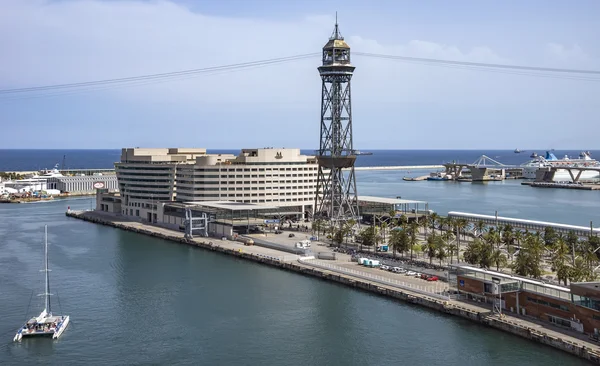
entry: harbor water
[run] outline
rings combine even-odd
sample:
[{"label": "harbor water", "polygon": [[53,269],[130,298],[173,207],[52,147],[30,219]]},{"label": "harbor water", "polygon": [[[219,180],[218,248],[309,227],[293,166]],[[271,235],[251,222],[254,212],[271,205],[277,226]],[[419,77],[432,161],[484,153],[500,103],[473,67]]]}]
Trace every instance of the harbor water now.
[{"label": "harbor water", "polygon": [[[322,281],[154,238],[67,218],[64,214],[68,206],[76,210],[93,208],[95,200],[88,198],[28,204],[0,204],[0,309],[4,318],[0,325],[0,365],[21,365],[25,363],[41,363],[49,365],[125,365],[164,364],[173,365],[224,364],[247,365],[373,365],[396,364],[451,365],[585,365],[583,361],[553,349],[466,321]],[[430,208],[442,214],[452,210],[533,219],[587,226],[597,215],[598,192],[554,189],[537,189],[520,185],[520,181],[493,182],[480,184],[436,181],[406,182],[401,177],[425,175],[429,172],[407,171],[357,171],[358,194],[428,201]],[[72,323],[59,341],[32,339],[19,344],[11,342],[14,334],[27,317],[39,314],[43,302],[35,294],[43,292],[43,224],[49,227],[51,291],[54,314],[71,314]],[[104,152],[96,161],[100,168],[108,162]],[[30,161],[17,170],[32,170]]]},{"label": "harbor water", "polygon": [[[375,365],[402,364],[444,365],[584,365],[583,361],[559,351],[463,320],[319,280],[159,239],[67,218],[64,213],[68,206],[77,210],[91,208],[93,198],[42,203],[0,206],[0,307],[3,317],[0,327],[0,365],[18,365],[33,363],[52,365],[258,365]],[[13,344],[12,337],[27,315],[34,315],[41,310],[41,299],[30,295],[42,292],[43,224],[49,225],[51,288],[54,313],[71,315],[72,323],[59,341],[33,339]]]}]

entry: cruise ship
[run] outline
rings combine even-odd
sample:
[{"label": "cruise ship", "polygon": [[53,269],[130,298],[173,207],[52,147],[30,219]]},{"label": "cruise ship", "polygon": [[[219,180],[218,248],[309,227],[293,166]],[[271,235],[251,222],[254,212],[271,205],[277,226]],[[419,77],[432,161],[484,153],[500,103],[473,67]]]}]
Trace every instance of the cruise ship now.
[{"label": "cruise ship", "polygon": [[[579,158],[573,159],[566,156],[562,159],[558,159],[554,154],[547,150],[544,157],[538,156],[520,166],[523,167],[523,178],[528,179],[535,179],[538,168],[549,167],[558,167],[562,166],[575,168],[578,167],[600,167],[600,162],[591,158],[591,153],[587,151],[580,153]],[[554,181],[572,181],[571,175],[569,173],[567,169],[558,169],[554,176]],[[579,179],[581,180],[600,179],[600,172],[594,171],[582,171]]]}]

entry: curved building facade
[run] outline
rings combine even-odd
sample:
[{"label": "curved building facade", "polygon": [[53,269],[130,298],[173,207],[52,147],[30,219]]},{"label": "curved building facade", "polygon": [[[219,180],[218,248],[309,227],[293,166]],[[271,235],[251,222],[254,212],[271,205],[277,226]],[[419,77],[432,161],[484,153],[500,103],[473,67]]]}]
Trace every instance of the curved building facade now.
[{"label": "curved building facade", "polygon": [[121,214],[157,221],[156,215],[158,202],[173,201],[189,202],[200,201],[232,201],[289,207],[288,211],[303,215],[312,212],[315,194],[318,166],[315,157],[302,155],[299,149],[272,148],[244,149],[237,156],[232,154],[207,154],[205,149],[155,149],[123,148],[121,157],[121,161],[115,164],[121,199]]}]

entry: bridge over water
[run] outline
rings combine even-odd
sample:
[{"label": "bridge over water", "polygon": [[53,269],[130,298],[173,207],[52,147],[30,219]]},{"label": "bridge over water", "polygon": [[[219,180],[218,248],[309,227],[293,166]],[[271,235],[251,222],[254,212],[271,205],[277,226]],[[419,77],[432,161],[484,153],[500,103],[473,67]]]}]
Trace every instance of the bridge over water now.
[{"label": "bridge over water", "polygon": [[485,155],[481,155],[477,160],[470,164],[466,163],[459,163],[453,162],[444,164],[445,169],[445,174],[451,176],[455,179],[461,177],[464,170],[467,169],[471,172],[472,180],[477,181],[502,180],[506,178],[507,174],[516,175],[521,176],[523,168],[520,166],[504,164]]}]

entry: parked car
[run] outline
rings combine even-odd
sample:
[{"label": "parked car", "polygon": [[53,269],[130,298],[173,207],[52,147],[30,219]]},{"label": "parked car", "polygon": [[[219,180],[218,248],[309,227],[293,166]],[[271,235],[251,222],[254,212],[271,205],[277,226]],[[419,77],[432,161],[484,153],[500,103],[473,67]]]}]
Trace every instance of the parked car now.
[{"label": "parked car", "polygon": [[408,276],[415,276],[417,273],[413,271],[407,271],[405,275]]},{"label": "parked car", "polygon": [[420,278],[421,277],[421,273],[417,272],[415,274],[415,278]]},{"label": "parked car", "polygon": [[420,277],[422,279],[427,280],[428,276],[427,274],[421,274]]},{"label": "parked car", "polygon": [[427,279],[427,281],[438,281],[438,277],[436,276],[429,276]]},{"label": "parked car", "polygon": [[381,267],[380,265],[380,269],[385,270],[389,270],[390,268],[390,267],[386,265],[382,265]]}]

